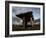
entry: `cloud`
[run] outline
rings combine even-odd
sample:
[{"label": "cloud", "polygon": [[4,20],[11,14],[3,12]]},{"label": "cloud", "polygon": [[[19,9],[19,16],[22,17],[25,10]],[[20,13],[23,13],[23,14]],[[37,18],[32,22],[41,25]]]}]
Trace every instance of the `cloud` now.
[{"label": "cloud", "polygon": [[[12,17],[14,18],[16,18],[16,15],[21,13],[25,13],[29,11],[33,11],[33,15],[35,20],[39,18],[40,18],[40,8],[36,8],[28,7],[14,7],[13,5],[12,10]],[[18,19],[18,20],[22,20],[20,19]],[[14,20],[15,22],[16,19]]]}]

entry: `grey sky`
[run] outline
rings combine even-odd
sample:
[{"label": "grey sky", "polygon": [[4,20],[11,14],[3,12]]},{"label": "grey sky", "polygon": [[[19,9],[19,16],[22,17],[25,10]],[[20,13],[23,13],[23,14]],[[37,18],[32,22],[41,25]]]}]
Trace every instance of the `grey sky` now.
[{"label": "grey sky", "polygon": [[16,14],[25,13],[23,12],[32,11],[33,13],[34,19],[39,19],[40,17],[40,8],[36,8],[28,7],[14,7],[13,5],[12,10],[12,16],[15,17],[16,17]]},{"label": "grey sky", "polygon": [[28,7],[14,7],[13,5],[12,10],[12,24],[22,24],[22,19],[21,19],[17,17],[16,16],[16,15],[21,13],[25,13],[29,11],[32,11],[33,13],[34,20],[41,18],[40,17],[40,8],[36,8]]}]

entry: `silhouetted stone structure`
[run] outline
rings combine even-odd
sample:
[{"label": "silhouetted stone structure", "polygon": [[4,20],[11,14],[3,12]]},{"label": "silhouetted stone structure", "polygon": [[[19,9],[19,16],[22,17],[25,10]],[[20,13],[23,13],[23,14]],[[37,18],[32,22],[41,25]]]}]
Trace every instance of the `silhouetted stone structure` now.
[{"label": "silhouetted stone structure", "polygon": [[18,17],[22,19],[23,20],[23,24],[25,29],[27,28],[27,22],[31,21],[29,22],[31,22],[31,26],[32,26],[32,22],[34,19],[32,13],[34,12],[31,11],[29,12],[23,13],[16,15]]}]

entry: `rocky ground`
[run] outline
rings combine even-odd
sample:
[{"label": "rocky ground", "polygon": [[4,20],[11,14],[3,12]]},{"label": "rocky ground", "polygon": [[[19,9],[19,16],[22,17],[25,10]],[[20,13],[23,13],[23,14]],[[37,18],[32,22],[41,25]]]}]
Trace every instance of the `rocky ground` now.
[{"label": "rocky ground", "polygon": [[40,24],[36,25],[32,25],[34,26],[28,25],[27,26],[25,29],[23,25],[12,25],[12,31],[19,31],[30,30],[40,30]]}]

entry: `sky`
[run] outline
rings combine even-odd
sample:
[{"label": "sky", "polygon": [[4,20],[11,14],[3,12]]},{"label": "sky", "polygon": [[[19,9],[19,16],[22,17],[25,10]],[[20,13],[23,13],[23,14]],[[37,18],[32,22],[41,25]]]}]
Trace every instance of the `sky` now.
[{"label": "sky", "polygon": [[[13,6],[12,9],[12,17],[14,18],[18,17],[16,15],[18,14],[25,13],[29,11],[32,11],[33,13],[34,20],[41,18],[40,17],[40,8],[30,7],[17,7]],[[15,20],[16,20],[16,19],[15,18]]]}]

